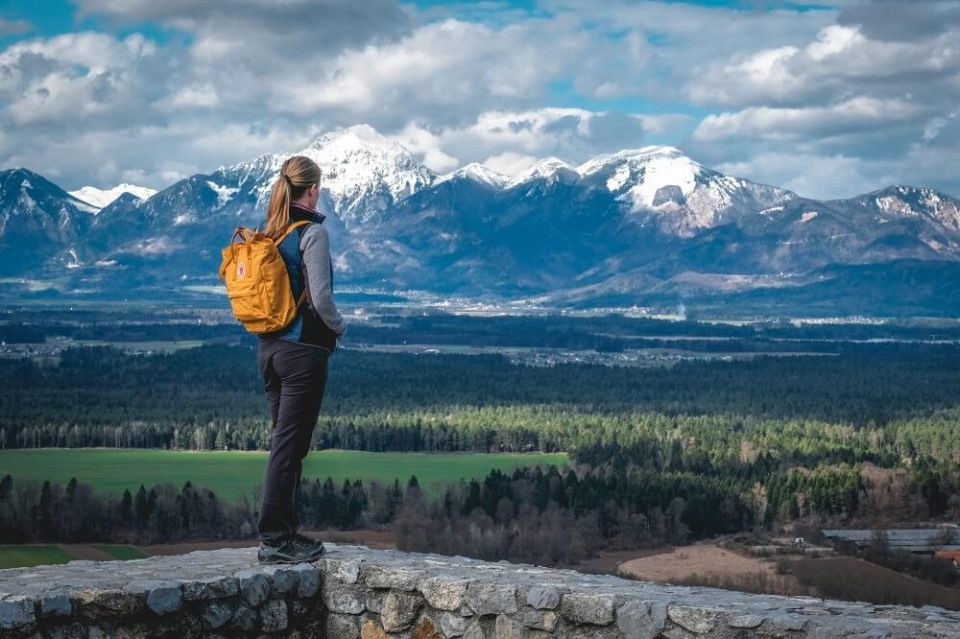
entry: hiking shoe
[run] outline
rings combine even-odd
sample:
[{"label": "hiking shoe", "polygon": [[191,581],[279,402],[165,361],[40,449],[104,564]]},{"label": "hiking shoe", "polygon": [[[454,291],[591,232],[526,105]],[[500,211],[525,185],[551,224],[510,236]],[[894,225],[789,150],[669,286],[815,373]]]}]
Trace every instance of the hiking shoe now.
[{"label": "hiking shoe", "polygon": [[258,560],[262,563],[297,563],[313,561],[325,554],[325,549],[321,541],[313,540],[298,533],[294,533],[280,538],[276,544],[265,544],[261,542],[258,552]]}]

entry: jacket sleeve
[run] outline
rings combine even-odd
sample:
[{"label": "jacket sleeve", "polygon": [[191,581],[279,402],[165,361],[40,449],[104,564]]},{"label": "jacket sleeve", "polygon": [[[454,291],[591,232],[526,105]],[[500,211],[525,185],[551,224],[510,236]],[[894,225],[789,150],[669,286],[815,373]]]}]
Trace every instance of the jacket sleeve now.
[{"label": "jacket sleeve", "polygon": [[337,309],[333,296],[332,283],[332,262],[330,252],[328,231],[320,224],[311,224],[305,231],[302,238],[301,247],[303,251],[303,265],[306,272],[311,304],[324,323],[331,329],[340,335],[346,331],[346,322]]}]

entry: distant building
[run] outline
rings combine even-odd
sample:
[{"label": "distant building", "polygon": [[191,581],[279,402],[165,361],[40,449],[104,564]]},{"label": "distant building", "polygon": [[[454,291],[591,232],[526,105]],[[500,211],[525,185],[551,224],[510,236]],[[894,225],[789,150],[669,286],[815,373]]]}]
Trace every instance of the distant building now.
[{"label": "distant building", "polygon": [[823,530],[823,535],[827,538],[852,542],[861,548],[868,546],[882,537],[888,547],[892,549],[924,554],[933,554],[936,550],[951,551],[960,551],[960,530],[956,526],[945,525],[934,528],[916,529],[848,529]]}]

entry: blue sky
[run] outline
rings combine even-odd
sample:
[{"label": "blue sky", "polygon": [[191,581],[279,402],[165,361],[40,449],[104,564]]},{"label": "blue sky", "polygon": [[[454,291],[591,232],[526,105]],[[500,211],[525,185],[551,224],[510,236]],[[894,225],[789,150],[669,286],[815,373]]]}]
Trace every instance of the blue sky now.
[{"label": "blue sky", "polygon": [[957,106],[960,102],[960,7],[956,1],[817,0],[632,0],[542,0],[465,2],[372,0],[358,3],[347,0],[30,0],[0,0],[0,169],[26,165],[70,189],[89,184],[105,188],[124,181],[161,188],[185,176],[272,152],[294,152],[325,132],[364,122],[402,143],[431,168],[442,173],[476,160],[508,174],[521,171],[541,157],[556,156],[575,164],[601,153],[654,144],[674,145],[708,167],[816,197],[847,197],[897,183],[932,186],[960,196]]}]

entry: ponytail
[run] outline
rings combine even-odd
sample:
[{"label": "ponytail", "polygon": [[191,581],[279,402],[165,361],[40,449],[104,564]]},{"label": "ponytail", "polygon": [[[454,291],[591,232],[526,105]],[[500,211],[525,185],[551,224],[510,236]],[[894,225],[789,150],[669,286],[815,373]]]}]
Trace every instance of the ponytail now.
[{"label": "ponytail", "polygon": [[306,156],[294,156],[284,161],[280,170],[280,174],[272,188],[268,206],[265,234],[273,239],[279,238],[285,231],[290,222],[289,208],[291,203],[298,198],[313,185],[320,183],[321,171],[315,162]]}]

